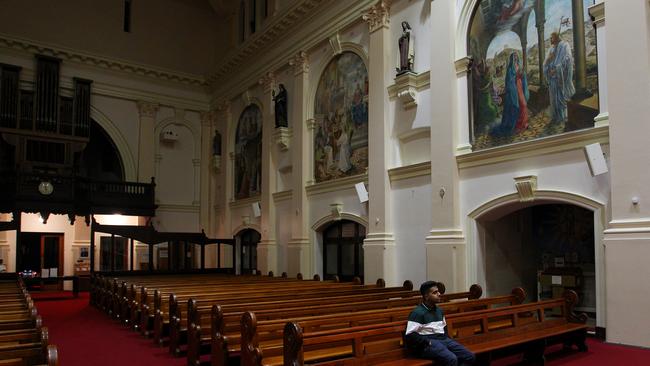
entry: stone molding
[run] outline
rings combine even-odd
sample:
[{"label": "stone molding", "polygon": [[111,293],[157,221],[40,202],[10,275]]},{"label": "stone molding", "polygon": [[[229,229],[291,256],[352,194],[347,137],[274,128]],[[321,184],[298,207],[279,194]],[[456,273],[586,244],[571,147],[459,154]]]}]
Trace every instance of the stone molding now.
[{"label": "stone molding", "polygon": [[391,183],[402,180],[405,180],[417,177],[424,176],[431,176],[431,164],[430,160],[425,162],[419,163],[401,167],[390,169],[388,171],[389,177]]},{"label": "stone molding", "polygon": [[605,4],[606,3],[602,2],[593,5],[588,8],[588,12],[590,16],[591,16],[593,20],[593,24],[596,26],[604,25],[605,21]]},{"label": "stone molding", "polygon": [[309,72],[309,65],[308,54],[304,51],[299,51],[296,55],[291,58],[288,63],[292,67],[294,72],[294,76],[300,75],[300,74]]},{"label": "stone molding", "polygon": [[292,190],[287,190],[285,191],[277,192],[273,193],[273,201],[276,203],[292,199],[292,194],[293,194]]},{"label": "stone molding", "polygon": [[369,27],[370,33],[372,33],[382,28],[388,28],[390,23],[390,11],[391,1],[387,0],[380,0],[377,4],[371,7],[363,14],[362,19],[368,23]]},{"label": "stone molding", "polygon": [[271,94],[271,92],[275,89],[277,81],[274,73],[272,72],[268,72],[262,76],[259,80],[258,82],[263,88],[265,94]]},{"label": "stone molding", "polygon": [[364,173],[358,175],[336,179],[328,181],[313,184],[306,187],[307,196],[310,196],[330,192],[338,192],[347,189],[354,189],[355,184],[361,182],[368,183],[368,173]]},{"label": "stone molding", "polygon": [[138,111],[141,118],[143,117],[154,118],[156,117],[156,114],[160,106],[156,103],[152,103],[143,101],[138,101],[137,104]]},{"label": "stone molding", "polygon": [[535,200],[535,192],[537,189],[537,176],[533,175],[517,177],[514,178],[515,183],[515,187],[518,193],[520,202],[530,202]]},{"label": "stone molding", "polygon": [[140,64],[94,54],[61,46],[50,45],[31,40],[0,33],[0,47],[13,49],[35,54],[41,54],[59,58],[65,61],[75,62],[100,68],[115,71],[119,71],[155,79],[174,82],[202,87],[207,86],[206,80],[201,76],[178,72],[152,66]]},{"label": "stone molding", "polygon": [[388,93],[390,98],[396,98],[402,101],[404,109],[407,110],[417,106],[417,95],[420,90],[430,87],[430,72],[428,71],[421,73],[408,72],[400,75],[395,78],[395,84],[388,86]]},{"label": "stone molding", "polygon": [[593,143],[609,144],[609,126],[601,126],[532,140],[501,146],[464,154],[457,154],[456,158],[459,169],[461,169],[492,164],[515,160],[535,156],[539,156],[578,149],[582,149],[585,145]]}]

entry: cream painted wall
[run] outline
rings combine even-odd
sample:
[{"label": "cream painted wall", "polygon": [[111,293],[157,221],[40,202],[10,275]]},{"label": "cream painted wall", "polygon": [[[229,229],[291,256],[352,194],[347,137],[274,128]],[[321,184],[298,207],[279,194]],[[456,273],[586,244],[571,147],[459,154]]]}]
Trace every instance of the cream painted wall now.
[{"label": "cream painted wall", "polygon": [[283,200],[281,201],[276,201],[276,228],[277,258],[277,271],[276,275],[279,275],[283,272],[288,271],[287,244],[291,239],[291,227],[288,223],[289,218],[292,217],[291,212],[291,200]]},{"label": "cream painted wall", "polygon": [[426,274],[426,250],[422,239],[427,235],[430,229],[431,205],[432,194],[429,176],[397,181],[392,183],[392,195],[394,212],[393,217],[395,241],[397,247],[396,254],[397,258],[396,273],[397,282],[401,284],[406,280],[411,280],[417,289],[419,284],[429,279]]},{"label": "cream painted wall", "polygon": [[132,2],[131,33],[123,33],[123,1],[99,1],[69,0],[52,2],[40,0],[7,0],[0,5],[0,32],[75,49],[82,49],[90,53],[123,59],[136,63],[157,65],[164,68],[200,75],[208,72],[211,66],[216,60],[216,51],[221,41],[218,35],[223,32],[225,24],[213,12],[207,1],[140,0]]}]

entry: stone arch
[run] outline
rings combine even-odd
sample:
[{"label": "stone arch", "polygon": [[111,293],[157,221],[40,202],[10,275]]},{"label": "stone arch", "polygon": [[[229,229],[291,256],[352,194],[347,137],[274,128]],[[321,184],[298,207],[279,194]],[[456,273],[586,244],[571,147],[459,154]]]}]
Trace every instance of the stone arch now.
[{"label": "stone arch", "polygon": [[353,213],[341,213],[340,216],[335,216],[332,214],[327,215],[323,217],[317,221],[312,225],[312,229],[315,232],[320,232],[328,226],[333,222],[341,220],[347,220],[352,221],[359,224],[363,226],[367,229],[368,227],[368,220],[361,216],[357,215]]},{"label": "stone arch", "polygon": [[124,177],[125,181],[137,181],[137,166],[136,161],[126,139],[118,127],[113,121],[95,106],[91,105],[90,110],[90,118],[100,125],[111,139],[115,145],[122,160],[124,171]]},{"label": "stone arch", "polygon": [[565,204],[577,206],[593,212],[594,226],[594,242],[596,289],[597,297],[596,302],[597,326],[605,328],[606,320],[606,297],[603,232],[607,225],[606,204],[588,197],[575,193],[552,190],[537,190],[534,201],[526,202],[521,202],[518,193],[507,194],[490,200],[477,207],[467,215],[467,275],[468,283],[479,283],[479,269],[478,246],[481,242],[479,231],[479,221],[490,218],[495,219],[503,217],[516,211],[538,205],[549,204]]},{"label": "stone arch", "polygon": [[256,224],[248,223],[250,224],[242,224],[238,226],[231,231],[232,236],[235,237],[240,233],[244,231],[244,230],[251,229],[256,231],[261,234],[262,231],[260,226]]}]

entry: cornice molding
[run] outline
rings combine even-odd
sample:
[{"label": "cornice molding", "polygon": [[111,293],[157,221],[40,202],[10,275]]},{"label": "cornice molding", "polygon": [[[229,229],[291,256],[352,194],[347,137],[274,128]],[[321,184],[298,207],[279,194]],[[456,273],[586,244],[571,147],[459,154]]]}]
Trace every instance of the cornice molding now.
[{"label": "cornice molding", "polygon": [[595,26],[598,26],[605,23],[605,4],[606,3],[602,2],[593,5],[588,8],[588,12],[591,17],[593,18],[593,22]]},{"label": "cornice molding", "polygon": [[[358,0],[353,2],[325,0],[297,0],[293,6],[283,15],[273,19],[267,26],[236,49],[233,53],[226,55],[207,79],[213,92],[212,100],[232,99],[258,82],[260,72],[275,71],[287,65],[287,55],[293,55],[302,50],[307,51],[328,40],[324,34],[333,34],[355,22],[361,21],[361,14],[369,7],[375,4],[377,0]],[[300,28],[300,34],[294,30]],[[256,58],[250,58],[254,53]]]},{"label": "cornice molding", "polygon": [[59,58],[65,61],[74,62],[114,71],[120,71],[129,74],[133,74],[155,79],[197,86],[207,86],[206,80],[202,76],[179,72],[142,64],[135,63],[120,59],[98,55],[62,46],[43,43],[2,33],[0,33],[0,48],[7,48],[26,52],[34,54],[41,54]]},{"label": "cornice molding", "polygon": [[239,208],[248,206],[249,208],[252,203],[253,203],[261,201],[261,195],[256,195],[256,196],[243,199],[239,199],[230,203],[230,208]]},{"label": "cornice molding", "polygon": [[172,204],[159,204],[157,210],[157,211],[170,212],[194,213],[198,213],[200,209],[201,208],[197,205],[192,205]]},{"label": "cornice molding", "polygon": [[354,189],[354,184],[361,182],[368,183],[368,173],[364,173],[358,175],[336,179],[324,182],[317,183],[310,185],[306,186],[306,192],[307,196],[311,196],[324,193],[344,190],[347,189]]},{"label": "cornice molding", "polygon": [[388,171],[389,177],[391,183],[402,180],[405,180],[417,177],[424,176],[431,176],[431,164],[429,160],[425,162],[419,163],[401,167],[390,169]]},{"label": "cornice molding", "polygon": [[582,149],[585,145],[593,143],[609,144],[609,126],[601,126],[547,137],[473,152],[459,155],[456,158],[459,169],[467,168],[498,163],[536,156],[540,156],[555,153],[579,149]]},{"label": "cornice molding", "polygon": [[275,203],[293,199],[292,198],[292,190],[288,190],[284,191],[273,193],[273,199]]},{"label": "cornice molding", "polygon": [[[92,86],[91,91],[93,95],[97,95],[134,101],[146,101],[160,104],[162,106],[167,106],[194,111],[203,111],[210,109],[209,96],[205,95],[194,98],[181,97],[157,92],[149,89],[142,89],[129,87],[118,83],[110,83],[94,80]],[[31,68],[22,68],[20,75],[21,88],[32,90],[34,89],[35,71]],[[60,87],[71,94],[73,90],[73,78],[66,75],[62,75],[60,81]]]}]

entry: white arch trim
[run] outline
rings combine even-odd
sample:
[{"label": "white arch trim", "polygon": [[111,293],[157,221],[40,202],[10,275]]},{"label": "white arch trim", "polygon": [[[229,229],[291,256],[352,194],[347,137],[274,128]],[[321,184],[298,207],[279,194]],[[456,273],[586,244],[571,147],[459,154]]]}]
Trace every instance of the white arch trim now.
[{"label": "white arch trim", "polygon": [[337,221],[343,220],[347,220],[355,222],[363,226],[367,229],[368,227],[368,222],[365,218],[355,214],[351,213],[341,213],[341,216],[335,216],[331,214],[325,216],[320,219],[312,225],[312,229],[316,232],[320,232],[326,228],[330,224]]},{"label": "white arch trim", "polygon": [[559,203],[557,202],[572,204],[594,211],[604,209],[605,204],[579,194],[561,191],[549,190],[539,190],[535,192],[535,200],[527,203],[521,203],[518,194],[514,193],[495,198],[481,205],[469,213],[468,217],[475,220],[479,220],[484,215],[496,209],[512,205],[517,206],[515,210],[525,207],[551,202]]},{"label": "white arch trim", "polygon": [[261,228],[259,225],[255,224],[242,224],[235,228],[231,233],[233,237],[234,237],[241,232],[245,230],[250,229],[254,230],[261,234]]},{"label": "white arch trim", "polygon": [[137,181],[137,172],[135,159],[127,141],[119,129],[111,120],[111,119],[102,112],[96,106],[90,105],[90,117],[102,127],[110,137],[117,148],[123,164],[125,181]]},{"label": "white arch trim", "polygon": [[458,60],[467,56],[467,37],[469,29],[470,23],[471,18],[474,10],[478,4],[479,0],[465,0],[459,14],[458,21],[456,29],[455,46],[455,60]]},{"label": "white arch trim", "polygon": [[542,204],[555,203],[561,203],[575,205],[592,211],[594,216],[594,238],[596,297],[596,306],[597,326],[606,328],[606,305],[605,266],[605,251],[603,241],[603,233],[607,225],[607,216],[605,203],[590,198],[577,193],[551,190],[540,190],[535,192],[535,200],[531,202],[520,202],[518,193],[513,193],[495,198],[479,206],[469,213],[467,217],[467,236],[468,240],[467,255],[468,262],[466,275],[468,283],[477,283],[479,262],[478,253],[479,238],[478,221],[495,211],[499,211],[500,216],[528,207]]}]

